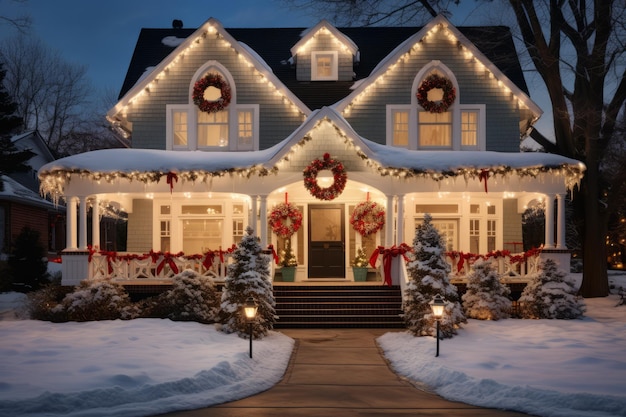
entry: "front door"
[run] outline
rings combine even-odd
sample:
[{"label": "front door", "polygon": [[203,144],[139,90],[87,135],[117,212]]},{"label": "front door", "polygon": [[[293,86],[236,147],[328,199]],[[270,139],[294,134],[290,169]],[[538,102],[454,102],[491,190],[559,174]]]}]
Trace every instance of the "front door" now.
[{"label": "front door", "polygon": [[344,205],[308,205],[309,231],[308,274],[308,278],[345,278]]}]

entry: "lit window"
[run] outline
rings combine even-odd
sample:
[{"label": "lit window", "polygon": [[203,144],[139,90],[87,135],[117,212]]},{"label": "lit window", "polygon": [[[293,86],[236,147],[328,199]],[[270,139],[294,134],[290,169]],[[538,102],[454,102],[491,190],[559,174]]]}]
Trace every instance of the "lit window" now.
[{"label": "lit window", "polygon": [[174,111],[172,115],[173,123],[173,146],[187,146],[188,141],[187,128],[187,111]]},{"label": "lit window", "polygon": [[252,150],[254,145],[253,129],[254,125],[253,112],[252,110],[244,110],[238,112],[238,144],[237,148],[240,150]]},{"label": "lit window", "polygon": [[337,51],[323,52],[316,51],[311,53],[311,80],[338,80],[338,55]]},{"label": "lit window", "polygon": [[477,146],[478,130],[478,111],[461,111],[461,146]]},{"label": "lit window", "polygon": [[496,248],[496,220],[487,220],[487,251],[490,252],[495,250]]},{"label": "lit window", "polygon": [[409,111],[393,111],[393,146],[402,147],[408,147],[409,141]]},{"label": "lit window", "polygon": [[209,113],[198,111],[198,147],[224,147],[228,146],[229,133],[228,114],[228,110],[217,112]]},{"label": "lit window", "polygon": [[452,144],[452,112],[434,113],[421,111],[418,113],[419,139],[419,143],[420,147],[443,147],[450,148]]},{"label": "lit window", "polygon": [[480,253],[480,220],[476,219],[470,219],[469,225],[470,227],[470,252],[475,254]]}]

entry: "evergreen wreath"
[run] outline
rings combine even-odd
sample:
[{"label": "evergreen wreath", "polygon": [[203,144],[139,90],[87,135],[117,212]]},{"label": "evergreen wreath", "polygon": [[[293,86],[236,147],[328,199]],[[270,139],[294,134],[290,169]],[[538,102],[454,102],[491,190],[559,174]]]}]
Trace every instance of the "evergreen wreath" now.
[{"label": "evergreen wreath", "polygon": [[350,219],[350,223],[353,227],[353,229],[363,236],[367,236],[380,230],[385,223],[385,211],[383,207],[377,203],[372,201],[365,201],[358,204],[355,208]]},{"label": "evergreen wreath", "polygon": [[[331,158],[330,153],[324,153],[323,160],[317,159],[313,160],[303,171],[305,189],[306,188],[316,199],[329,201],[338,197],[344,190],[347,180],[347,174],[342,163],[335,159]],[[322,170],[330,170],[333,174],[333,183],[330,187],[322,188],[318,185],[317,178],[318,172]]]},{"label": "evergreen wreath", "polygon": [[[231,100],[231,89],[229,84],[220,74],[210,73],[196,82],[193,89],[192,98],[194,103],[201,111],[209,113],[215,113],[224,110],[229,104]],[[210,87],[220,88],[221,94],[220,98],[214,101],[207,100],[204,96],[205,90]]]},{"label": "evergreen wreath", "polygon": [[295,205],[286,202],[278,204],[271,212],[269,218],[269,222],[272,229],[279,237],[286,238],[290,237],[299,230],[302,224],[302,214]]},{"label": "evergreen wreath", "polygon": [[[450,80],[436,74],[432,74],[427,77],[420,85],[416,94],[418,102],[423,109],[432,113],[441,113],[446,112],[453,103],[456,97],[455,88]],[[443,89],[443,96],[441,101],[435,102],[428,100],[428,92],[432,89]]]}]

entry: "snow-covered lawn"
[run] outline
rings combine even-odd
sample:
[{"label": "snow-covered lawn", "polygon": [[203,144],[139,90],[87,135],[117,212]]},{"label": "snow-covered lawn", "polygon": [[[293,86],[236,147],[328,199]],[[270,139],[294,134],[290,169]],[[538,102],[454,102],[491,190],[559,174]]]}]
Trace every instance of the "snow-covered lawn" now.
[{"label": "snow-covered lawn", "polygon": [[[269,337],[253,342],[253,359],[248,358],[248,340],[216,331],[212,325],[154,319],[56,324],[15,318],[13,312],[22,298],[18,293],[0,294],[0,383],[0,416],[147,416],[174,410],[191,409],[234,400],[265,390],[280,380],[290,357],[293,341],[282,333],[272,332]],[[583,320],[517,320],[485,321],[471,320],[454,338],[441,341],[439,358],[435,358],[435,339],[430,337],[415,338],[405,333],[391,332],[382,336],[378,341],[397,372],[423,383],[447,398],[477,405],[514,409],[542,416],[626,416],[626,306],[615,307],[618,297],[614,295],[607,298],[587,300],[588,312]],[[611,278],[619,285],[626,287],[626,278],[620,276]]]}]

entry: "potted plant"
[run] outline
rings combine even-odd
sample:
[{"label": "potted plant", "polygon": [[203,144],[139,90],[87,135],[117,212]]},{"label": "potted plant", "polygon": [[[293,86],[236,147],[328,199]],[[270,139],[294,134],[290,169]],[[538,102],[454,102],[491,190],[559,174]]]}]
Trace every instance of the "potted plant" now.
[{"label": "potted plant", "polygon": [[356,255],[351,264],[353,272],[355,282],[359,282],[366,281],[367,274],[368,270],[368,260],[363,247],[358,247]]},{"label": "potted plant", "polygon": [[291,248],[291,243],[290,239],[285,239],[285,249],[281,250],[281,258],[279,264],[281,267],[282,280],[286,282],[293,282],[295,277],[295,273],[297,265],[297,261],[295,256]]}]

